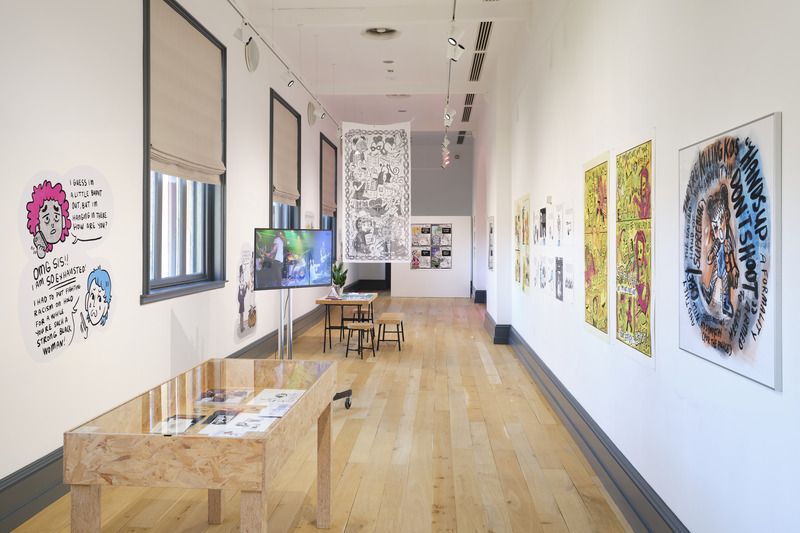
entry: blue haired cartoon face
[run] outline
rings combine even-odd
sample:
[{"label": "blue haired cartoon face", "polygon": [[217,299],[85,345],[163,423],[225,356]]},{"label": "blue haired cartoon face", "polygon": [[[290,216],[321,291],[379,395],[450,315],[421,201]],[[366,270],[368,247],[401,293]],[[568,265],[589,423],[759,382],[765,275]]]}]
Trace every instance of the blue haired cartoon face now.
[{"label": "blue haired cartoon face", "polygon": [[91,273],[87,281],[88,286],[85,302],[85,307],[87,314],[87,318],[92,325],[104,325],[107,319],[111,296],[111,281],[108,273],[104,270],[98,268]]}]

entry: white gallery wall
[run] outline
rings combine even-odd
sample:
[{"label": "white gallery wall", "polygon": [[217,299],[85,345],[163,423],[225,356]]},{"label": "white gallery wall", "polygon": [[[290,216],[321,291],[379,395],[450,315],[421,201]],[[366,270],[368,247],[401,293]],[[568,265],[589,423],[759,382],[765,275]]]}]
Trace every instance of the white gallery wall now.
[{"label": "white gallery wall", "polygon": [[[310,212],[314,227],[319,228],[319,155],[320,131],[337,143],[336,125],[328,119],[309,127],[305,115],[310,96],[302,88],[282,89],[280,64],[261,42],[261,64],[255,72],[247,71],[242,43],[232,36],[241,20],[227,2],[184,0],[180,3],[227,47],[227,202],[226,260],[228,282],[224,288],[145,305],[139,303],[142,285],[143,169],[142,54],[142,1],[116,2],[93,0],[82,2],[48,2],[45,10],[39,3],[11,2],[3,5],[0,20],[0,46],[4,71],[1,138],[5,164],[0,176],[4,258],[0,265],[5,282],[0,290],[2,306],[0,387],[22,410],[0,440],[0,479],[62,447],[62,433],[208,358],[230,356],[278,328],[278,292],[256,293],[257,324],[247,336],[235,333],[238,322],[237,273],[242,247],[252,246],[254,226],[269,226],[269,91],[272,86],[301,114],[302,222]],[[21,332],[29,330],[31,317],[20,317],[20,284],[31,282],[29,240],[19,239],[20,215],[32,195],[27,183],[39,172],[48,170],[63,176],[77,166],[90,166],[106,178],[114,203],[109,232],[94,250],[114,269],[110,320],[82,343],[73,345],[48,362],[38,362],[29,354]],[[327,292],[326,288],[293,291],[295,318],[315,309],[314,300]],[[348,281],[359,279],[355,268]]]},{"label": "white gallery wall", "polygon": [[411,263],[392,263],[392,278],[391,297],[443,297],[470,298],[471,248],[471,216],[411,216],[411,224],[452,224],[452,268],[448,269],[423,268],[417,269],[411,269]]},{"label": "white gallery wall", "polygon": [[[529,33],[521,38],[520,54],[512,63],[509,107],[495,90],[476,152],[478,160],[486,160],[487,216],[495,216],[498,248],[494,272],[488,272],[488,311],[498,323],[510,323],[681,520],[693,532],[789,531],[798,528],[795,513],[800,463],[796,449],[800,438],[800,367],[796,358],[799,287],[791,281],[800,253],[794,236],[800,228],[800,212],[793,207],[800,189],[795,170],[800,164],[800,101],[800,71],[795,67],[800,38],[794,24],[800,17],[800,4],[772,0],[756,3],[717,1],[632,2],[627,0],[536,1]],[[782,249],[782,315],[783,391],[773,391],[678,348],[678,319],[683,310],[679,223],[682,200],[678,185],[678,150],[684,147],[776,111],[783,112]],[[604,152],[615,155],[650,137],[654,139],[652,294],[653,357],[649,359],[612,338],[606,342],[584,330],[583,282],[583,164]],[[513,286],[512,262],[506,258],[513,246],[512,201],[529,193],[533,210],[545,206],[549,196],[554,204],[571,202],[575,207],[576,242],[562,254],[576,265],[575,303],[561,302],[536,291],[526,295]],[[501,151],[505,125],[509,124],[510,173],[495,161]],[[615,180],[609,171],[609,213],[614,213]],[[512,294],[507,308],[502,300],[505,292]],[[610,283],[614,257],[609,258]]]}]

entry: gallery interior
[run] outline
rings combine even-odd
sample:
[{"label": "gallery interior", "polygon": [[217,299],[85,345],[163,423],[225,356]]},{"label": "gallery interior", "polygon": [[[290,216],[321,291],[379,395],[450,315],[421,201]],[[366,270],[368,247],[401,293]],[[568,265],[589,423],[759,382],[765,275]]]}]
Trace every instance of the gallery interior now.
[{"label": "gallery interior", "polygon": [[[5,245],[0,386],[15,408],[0,438],[0,531],[68,531],[71,487],[63,482],[66,433],[209,360],[280,359],[277,346],[293,335],[293,360],[336,361],[337,390],[352,389],[351,407],[332,401],[332,530],[621,531],[757,532],[795,530],[800,367],[794,357],[794,284],[782,284],[800,254],[792,228],[800,230],[800,214],[788,200],[800,196],[800,181],[791,177],[800,137],[800,76],[791,58],[800,45],[795,25],[800,7],[790,2],[575,0],[217,0],[6,2],[0,9],[3,66],[4,215]],[[286,291],[242,289],[254,251],[254,228],[332,229],[334,253],[348,271],[345,291],[376,293],[375,312],[404,313],[405,338],[360,356],[345,350],[347,336],[324,345],[327,285]],[[357,258],[356,226],[347,209],[376,207],[351,197],[349,136],[352,130],[409,132],[405,231],[385,230],[387,242],[412,242],[411,227],[445,228],[453,234],[446,262],[410,259]],[[180,181],[156,170],[159,118],[184,102],[157,99],[150,84],[163,72],[193,72],[189,59],[159,67],[151,35],[159,31],[178,44],[187,38],[222,63],[198,92],[223,105],[210,151],[185,127],[186,144],[207,158]],[[187,530],[236,531],[246,495],[224,490],[223,526],[206,525],[206,493],[102,487],[104,531]],[[316,529],[318,425],[300,438],[266,505],[271,531]],[[296,172],[298,186],[285,200],[275,170],[281,155]],[[164,8],[185,23],[185,33],[160,30],[150,17]],[[198,214],[201,204],[209,225],[201,236],[186,237]],[[63,232],[48,234],[49,208]],[[298,128],[282,136],[279,116]]]}]

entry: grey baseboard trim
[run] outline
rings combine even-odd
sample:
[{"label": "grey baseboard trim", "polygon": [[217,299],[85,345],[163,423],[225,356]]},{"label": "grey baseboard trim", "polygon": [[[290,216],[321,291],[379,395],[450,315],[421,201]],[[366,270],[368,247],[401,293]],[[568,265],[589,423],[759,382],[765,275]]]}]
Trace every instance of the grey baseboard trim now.
[{"label": "grey baseboard trim", "polygon": [[[69,492],[69,486],[63,483],[63,447],[24,467],[0,481],[0,533],[10,532],[40,512],[59,498]],[[257,359],[269,357],[277,351],[278,343],[277,329],[231,354],[227,358],[252,358]],[[314,309],[293,321],[293,334],[297,337],[324,318],[324,306],[316,306]],[[345,288],[351,291],[355,283]]]},{"label": "grey baseboard trim", "polygon": [[485,314],[484,325],[491,336],[493,340],[493,344],[509,344],[509,338],[511,327],[510,325],[497,325],[494,320],[488,312]]},{"label": "grey baseboard trim", "polygon": [[370,291],[385,290],[388,288],[386,280],[374,280],[362,279],[355,283],[358,291]]},{"label": "grey baseboard trim", "polygon": [[639,473],[533,350],[512,326],[509,344],[595,471],[634,531],[651,532],[690,532],[680,520]]},{"label": "grey baseboard trim", "polygon": [[474,292],[474,303],[478,304],[482,303],[486,303],[487,293],[486,295],[486,290],[477,290],[477,288]]},{"label": "grey baseboard trim", "polygon": [[25,522],[30,518],[68,492],[70,488],[62,483],[63,475],[63,449],[60,448],[8,476],[0,481],[0,532],[6,532],[11,531]]}]

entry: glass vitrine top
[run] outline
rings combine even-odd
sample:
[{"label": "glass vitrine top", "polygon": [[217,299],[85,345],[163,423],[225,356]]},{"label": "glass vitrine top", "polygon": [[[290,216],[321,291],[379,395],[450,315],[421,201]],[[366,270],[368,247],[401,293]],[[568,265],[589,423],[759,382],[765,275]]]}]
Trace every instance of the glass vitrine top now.
[{"label": "glass vitrine top", "polygon": [[261,436],[288,412],[302,396],[334,363],[327,361],[261,360],[243,359],[211,359],[76,428],[71,432],[90,433],[184,435],[226,437],[242,437]]}]

